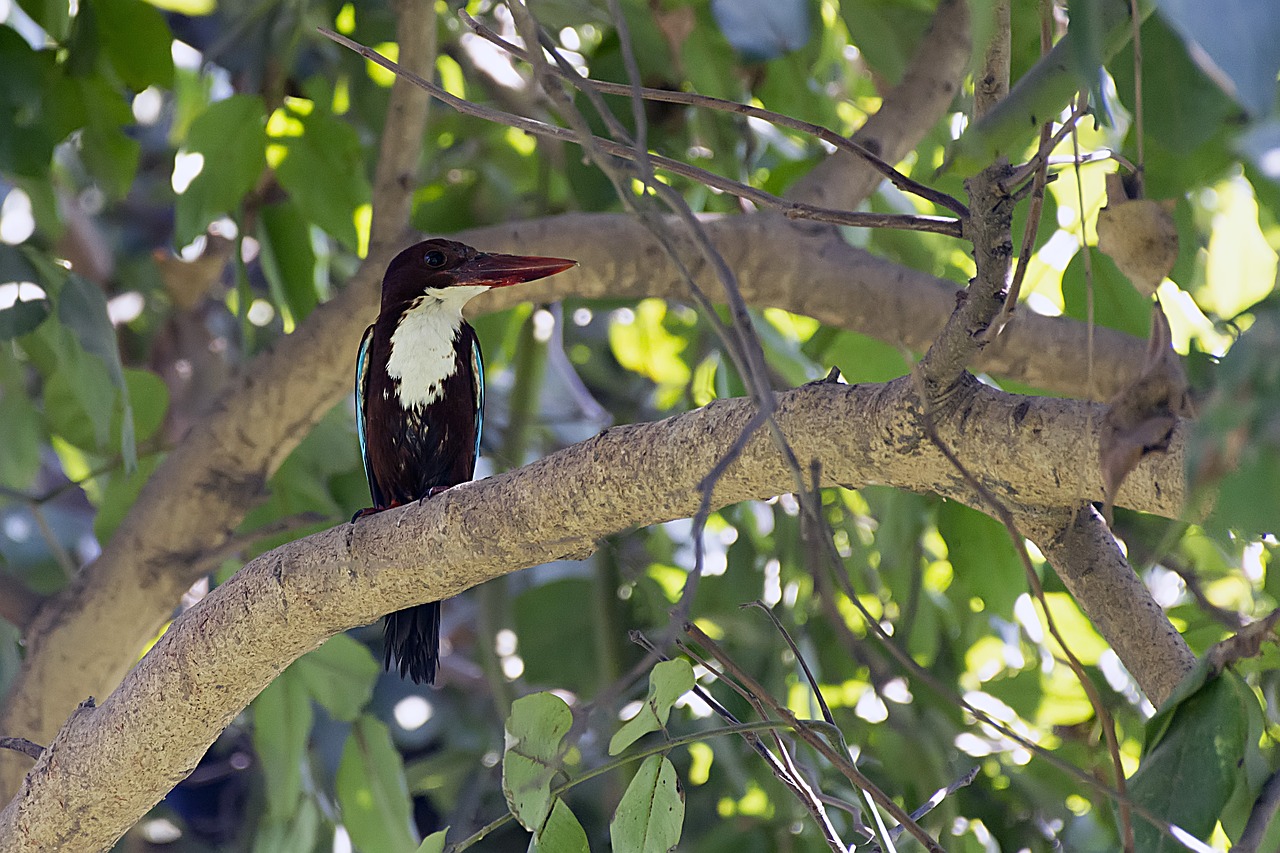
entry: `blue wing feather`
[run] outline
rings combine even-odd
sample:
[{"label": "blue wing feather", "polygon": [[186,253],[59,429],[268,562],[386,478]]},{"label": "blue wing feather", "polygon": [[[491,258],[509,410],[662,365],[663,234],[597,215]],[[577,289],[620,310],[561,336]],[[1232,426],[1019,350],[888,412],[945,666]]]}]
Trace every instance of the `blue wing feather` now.
[{"label": "blue wing feather", "polygon": [[473,460],[478,459],[480,453],[485,397],[485,385],[483,360],[478,339],[472,345],[472,365],[474,381],[474,390],[476,406],[475,425],[475,444]]},{"label": "blue wing feather", "polygon": [[365,332],[358,351],[355,381],[356,409],[356,418],[359,446],[366,477],[371,491],[376,503],[378,491],[370,465],[368,449],[366,414],[368,401],[369,371],[368,358],[373,335],[373,325],[369,325]]}]

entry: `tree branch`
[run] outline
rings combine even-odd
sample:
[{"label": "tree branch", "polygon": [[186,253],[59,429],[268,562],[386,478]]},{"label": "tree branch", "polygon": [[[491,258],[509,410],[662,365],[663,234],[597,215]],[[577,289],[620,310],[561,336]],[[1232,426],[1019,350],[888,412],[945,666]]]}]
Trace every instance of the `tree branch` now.
[{"label": "tree branch", "polygon": [[1111,646],[1153,704],[1158,708],[1196,663],[1195,656],[1125,558],[1101,515],[1089,505],[1078,511],[1062,508],[1046,511],[1017,513],[1020,528],[1040,549],[1089,619]]},{"label": "tree branch", "polygon": [[[192,768],[223,727],[290,662],[340,630],[372,621],[386,612],[446,597],[506,573],[566,556],[585,556],[606,533],[692,515],[701,500],[699,483],[755,413],[749,401],[729,400],[656,423],[619,427],[513,472],[457,487],[430,501],[323,531],[259,557],[181,617],[100,708],[78,713],[49,746],[12,803],[0,815],[0,845],[7,851],[96,850],[109,845]],[[972,491],[936,447],[922,435],[910,380],[883,385],[850,386],[820,382],[777,395],[777,418],[801,460],[819,460],[826,484],[857,486],[875,482],[974,502]],[[1100,407],[1084,402],[1013,396],[982,386],[959,418],[940,423],[937,430],[960,457],[984,460],[983,484],[1002,495],[1014,483],[1023,502],[1057,506],[1103,495],[1097,466],[1086,463],[1096,452]],[[765,433],[752,438],[716,484],[715,507],[790,491],[792,474]],[[1145,460],[1125,484],[1124,501],[1135,509],[1167,515],[1176,513],[1183,493],[1182,462],[1184,430],[1178,430],[1168,455]],[[1091,587],[1084,585],[1082,606],[1092,613]],[[1139,673],[1143,662],[1123,658],[1131,672]]]}]

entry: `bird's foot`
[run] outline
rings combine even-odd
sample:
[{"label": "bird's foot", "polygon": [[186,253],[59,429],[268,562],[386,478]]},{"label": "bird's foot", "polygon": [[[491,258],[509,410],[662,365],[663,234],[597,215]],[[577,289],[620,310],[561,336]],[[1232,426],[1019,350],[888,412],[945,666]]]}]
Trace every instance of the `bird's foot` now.
[{"label": "bird's foot", "polygon": [[351,519],[351,523],[355,523],[357,520],[403,505],[398,501],[394,501],[387,506],[383,507],[370,507],[362,509],[356,512]]},{"label": "bird's foot", "polygon": [[451,486],[432,486],[427,492],[418,502],[419,506],[421,505],[431,498],[444,492],[451,488]]},{"label": "bird's foot", "polygon": [[377,508],[369,507],[370,508],[365,508],[358,511],[352,516],[351,523],[353,524],[358,520],[375,514],[381,511]]}]

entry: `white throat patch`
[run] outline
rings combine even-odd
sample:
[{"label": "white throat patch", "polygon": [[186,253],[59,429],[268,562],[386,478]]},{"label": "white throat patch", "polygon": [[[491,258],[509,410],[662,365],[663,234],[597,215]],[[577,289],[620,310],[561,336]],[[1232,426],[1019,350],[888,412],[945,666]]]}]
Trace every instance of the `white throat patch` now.
[{"label": "white throat patch", "polygon": [[443,392],[443,382],[457,370],[454,346],[462,320],[461,309],[471,298],[490,289],[487,285],[460,285],[442,289],[431,289],[414,301],[404,315],[391,338],[391,351],[387,366],[388,375],[395,383],[396,393],[402,408],[424,407],[438,400]]}]

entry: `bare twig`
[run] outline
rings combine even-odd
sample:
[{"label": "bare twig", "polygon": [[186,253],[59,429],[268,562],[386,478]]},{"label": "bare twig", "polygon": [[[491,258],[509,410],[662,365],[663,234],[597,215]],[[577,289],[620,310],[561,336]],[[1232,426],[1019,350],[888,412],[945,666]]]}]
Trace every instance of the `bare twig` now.
[{"label": "bare twig", "polygon": [[824,739],[812,724],[798,719],[783,702],[778,701],[750,675],[729,658],[722,648],[693,623],[687,623],[684,632],[710,653],[723,668],[747,691],[756,697],[783,721],[793,728],[800,737],[833,765],[856,787],[869,795],[876,804],[884,809],[931,853],[946,853],[931,836],[850,761],[847,755],[843,755]]},{"label": "bare twig", "polygon": [[45,748],[25,738],[17,737],[0,737],[0,749],[12,750],[23,754],[33,759],[39,759],[44,751]]},{"label": "bare twig", "polygon": [[1134,118],[1135,140],[1137,151],[1136,166],[1133,170],[1135,183],[1133,198],[1143,198],[1143,186],[1145,163],[1144,126],[1143,63],[1140,33],[1143,18],[1140,12],[1138,0],[1130,0],[1130,12],[1132,24],[1132,36],[1134,71]]},{"label": "bare twig", "polygon": [[[903,192],[914,194],[955,213],[963,220],[969,216],[969,210],[961,200],[916,181],[898,170],[861,144],[826,127],[755,106],[695,93],[620,84],[590,78],[590,87],[605,94],[628,95],[632,98],[694,106],[756,118],[815,137],[837,148],[859,156]],[[460,17],[478,35],[516,56],[528,60],[525,51],[502,38],[463,10],[459,10]],[[565,79],[584,92],[590,89],[582,85],[576,74],[564,74]]]},{"label": "bare twig", "polygon": [[824,720],[832,725],[836,725],[834,717],[807,662],[795,642],[774,612],[759,599],[740,606],[758,608],[769,618],[792,652],[804,672],[806,679],[823,715]]},{"label": "bare twig", "polygon": [[[881,227],[930,232],[960,238],[963,232],[959,220],[943,217],[843,211],[782,199],[764,191],[660,155],[650,155],[650,159],[660,168],[782,213],[789,218],[815,220],[856,227]],[[317,28],[322,34],[392,72],[409,80],[459,112],[516,128],[533,134],[563,141],[580,142],[573,131],[470,103],[452,95],[373,50],[326,28]],[[631,147],[596,137],[595,144],[608,154],[628,160],[635,159]]]},{"label": "bare twig", "polygon": [[[1046,122],[1040,128],[1040,141],[1036,157],[1040,165],[1035,171],[1031,186],[1031,192],[1026,223],[1013,277],[1000,312],[985,333],[985,338],[988,342],[994,339],[1014,316],[1020,296],[1021,287],[1033,253],[1042,215],[1045,188],[1047,183],[1050,146],[1052,135],[1052,122]],[[1041,3],[1041,56],[1047,54],[1051,48],[1052,7],[1048,0]]]},{"label": "bare twig", "polygon": [[1079,120],[1088,112],[1088,99],[1081,99],[1076,102],[1070,115],[1048,139],[1040,145],[1035,155],[1026,163],[1016,167],[1002,183],[1005,190],[1011,192],[1040,169],[1044,162],[1048,160],[1052,151],[1073,131]]},{"label": "bare twig", "polygon": [[1231,848],[1234,853],[1256,853],[1260,848],[1260,844],[1265,840],[1266,832],[1280,805],[1280,770],[1270,776],[1264,784],[1254,804],[1244,829],[1235,845]]},{"label": "bare twig", "polygon": [[[794,766],[777,730],[770,729],[784,759],[780,759],[765,746],[759,734],[754,731],[742,731],[741,736],[765,762],[776,777],[790,789],[815,820],[833,853],[845,853],[846,848],[822,805],[835,799],[822,794],[802,776]],[[695,683],[694,692],[719,716],[731,725],[741,725],[741,721],[700,685]],[[638,631],[632,631],[631,639],[647,651],[650,656],[666,661],[671,659]],[[722,681],[729,683],[745,698],[750,699],[739,686],[721,677]],[[712,673],[715,669],[695,655],[696,659]],[[835,804],[844,809],[850,809],[848,804],[835,800]],[[767,714],[760,714],[763,721],[770,722]]]}]

